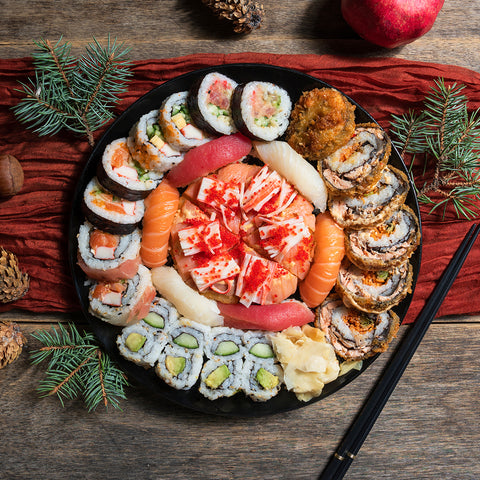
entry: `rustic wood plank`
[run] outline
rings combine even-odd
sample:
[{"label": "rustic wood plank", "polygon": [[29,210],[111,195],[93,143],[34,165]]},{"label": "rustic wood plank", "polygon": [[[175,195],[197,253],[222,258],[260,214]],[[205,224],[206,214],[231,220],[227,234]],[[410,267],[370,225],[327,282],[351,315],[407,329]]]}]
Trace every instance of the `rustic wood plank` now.
[{"label": "rustic wood plank", "polygon": [[[0,443],[3,478],[23,478],[24,473],[42,478],[122,478],[127,469],[134,478],[190,479],[219,478],[311,479],[316,477],[341,438],[380,373],[395,345],[357,379],[337,393],[315,404],[289,413],[254,419],[222,418],[203,415],[154,398],[140,389],[128,388],[128,400],[121,403],[124,412],[100,409],[88,415],[80,400],[68,402],[63,409],[56,398],[38,398],[35,389],[44,371],[43,367],[29,365],[28,352],[40,345],[29,336],[29,345],[20,358],[0,372],[0,430],[5,441]],[[475,349],[460,347],[480,341],[479,324],[461,325],[434,324],[429,331],[347,475],[345,479],[372,478],[393,478],[397,480],[450,478],[465,479],[479,478],[478,427],[471,417],[472,406],[477,405],[478,364]],[[23,327],[27,335],[45,324],[33,324]]]}]

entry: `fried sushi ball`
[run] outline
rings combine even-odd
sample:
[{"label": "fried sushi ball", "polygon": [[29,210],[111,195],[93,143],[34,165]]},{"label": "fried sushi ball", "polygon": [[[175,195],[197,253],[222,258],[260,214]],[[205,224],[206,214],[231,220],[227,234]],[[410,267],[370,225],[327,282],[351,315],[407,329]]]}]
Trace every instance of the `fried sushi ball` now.
[{"label": "fried sushi ball", "polygon": [[338,91],[332,88],[319,88],[303,93],[292,111],[290,122],[286,135],[287,142],[301,155],[311,161],[318,161],[328,156],[341,147],[345,145],[352,136],[355,129],[355,107]]}]

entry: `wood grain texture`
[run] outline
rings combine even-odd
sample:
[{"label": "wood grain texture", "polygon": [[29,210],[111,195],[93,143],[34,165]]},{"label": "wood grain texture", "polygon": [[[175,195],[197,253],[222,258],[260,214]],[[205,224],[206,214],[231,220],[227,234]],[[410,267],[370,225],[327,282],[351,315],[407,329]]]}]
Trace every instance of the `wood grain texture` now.
[{"label": "wood grain texture", "polygon": [[[335,449],[394,350],[396,343],[363,374],[336,394],[310,406],[289,413],[254,419],[231,419],[203,415],[166,402],[135,386],[127,388],[128,399],[121,404],[123,411],[99,409],[89,415],[81,401],[67,402],[64,409],[54,397],[39,398],[35,390],[44,373],[44,366],[31,366],[28,353],[39,346],[29,333],[62,322],[74,322],[84,328],[82,314],[34,315],[17,310],[0,315],[0,321],[16,321],[30,340],[22,356],[0,372],[0,479],[46,478],[51,479],[109,479],[138,478],[143,480],[264,479],[315,479]],[[404,47],[391,50],[378,48],[360,39],[342,19],[339,0],[298,0],[294,2],[263,0],[267,17],[261,28],[246,36],[232,33],[230,26],[219,21],[197,0],[146,0],[139,2],[112,0],[65,2],[45,0],[0,0],[0,58],[29,57],[34,47],[33,41],[45,38],[55,41],[61,37],[72,44],[72,53],[79,54],[94,36],[103,44],[109,34],[130,47],[133,61],[208,52],[218,53],[261,52],[288,54],[326,54],[364,58],[385,56],[458,65],[480,72],[480,30],[478,26],[479,1],[447,0],[432,29],[425,36]],[[479,480],[480,474],[478,399],[480,392],[480,316],[455,316],[436,319],[345,478],[349,480],[379,479],[392,480]],[[408,327],[401,327],[401,337]]]}]

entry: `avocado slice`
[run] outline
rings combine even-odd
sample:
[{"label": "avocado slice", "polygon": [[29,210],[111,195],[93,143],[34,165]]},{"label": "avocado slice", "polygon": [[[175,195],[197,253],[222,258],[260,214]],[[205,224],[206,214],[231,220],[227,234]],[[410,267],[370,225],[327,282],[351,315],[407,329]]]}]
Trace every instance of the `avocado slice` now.
[{"label": "avocado slice", "polygon": [[165,324],[164,319],[163,317],[154,312],[149,312],[143,319],[146,323],[155,328],[164,328]]},{"label": "avocado slice", "polygon": [[239,346],[234,342],[230,340],[226,341],[223,341],[219,343],[214,353],[216,355],[223,356],[232,355],[236,353],[240,350]]},{"label": "avocado slice", "polygon": [[260,358],[272,358],[274,357],[274,353],[272,348],[269,344],[260,342],[252,346],[249,352],[253,355]]},{"label": "avocado slice", "polygon": [[182,373],[185,368],[186,363],[186,359],[183,357],[178,357],[167,355],[165,359],[165,365],[167,369],[173,376],[177,376],[181,373]]},{"label": "avocado slice", "polygon": [[173,340],[175,344],[176,344],[183,347],[191,349],[198,348],[199,346],[197,339],[192,335],[188,333],[184,332],[183,332]]},{"label": "avocado slice", "polygon": [[128,349],[133,352],[138,352],[143,346],[146,340],[146,337],[138,333],[134,332],[131,332],[127,337],[125,341],[125,344]]},{"label": "avocado slice", "polygon": [[209,388],[214,389],[218,388],[230,375],[231,373],[227,365],[223,364],[211,372],[205,379],[205,383]]},{"label": "avocado slice", "polygon": [[264,389],[269,390],[274,388],[278,385],[279,381],[278,377],[262,367],[257,371],[256,377],[255,377],[257,381]]}]

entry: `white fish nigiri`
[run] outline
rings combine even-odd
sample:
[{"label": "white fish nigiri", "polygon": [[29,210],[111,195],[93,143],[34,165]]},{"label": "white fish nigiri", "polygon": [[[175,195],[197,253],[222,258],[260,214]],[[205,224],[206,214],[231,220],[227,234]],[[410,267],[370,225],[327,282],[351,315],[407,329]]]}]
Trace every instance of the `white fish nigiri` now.
[{"label": "white fish nigiri", "polygon": [[253,142],[255,153],[264,163],[277,172],[288,181],[295,186],[298,191],[307,199],[313,203],[321,212],[325,211],[327,203],[327,190],[324,182],[320,174],[315,167],[307,161],[291,147],[288,143],[283,141],[261,142]]},{"label": "white fish nigiri", "polygon": [[151,269],[152,282],[158,292],[162,297],[171,302],[182,316],[186,317],[208,326],[223,326],[223,319],[217,306],[216,302],[203,296],[186,284],[179,274],[173,267],[162,266]]}]

